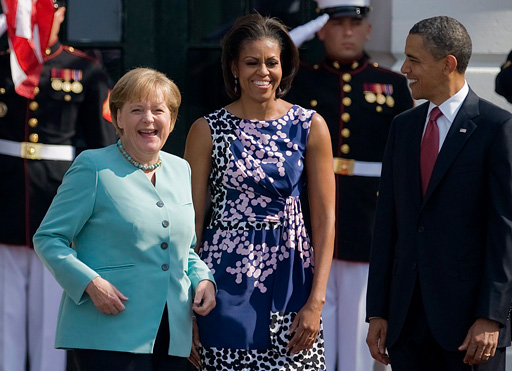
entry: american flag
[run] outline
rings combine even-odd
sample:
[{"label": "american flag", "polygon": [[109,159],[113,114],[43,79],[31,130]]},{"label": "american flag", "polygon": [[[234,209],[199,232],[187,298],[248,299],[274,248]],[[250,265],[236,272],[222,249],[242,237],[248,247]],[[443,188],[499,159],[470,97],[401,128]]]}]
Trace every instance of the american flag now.
[{"label": "american flag", "polygon": [[34,89],[38,85],[46,48],[48,43],[52,26],[54,13],[54,6],[52,0],[1,0],[2,7],[4,12],[7,28],[10,50],[11,50],[10,61],[13,81],[18,94],[31,99],[34,98]]}]

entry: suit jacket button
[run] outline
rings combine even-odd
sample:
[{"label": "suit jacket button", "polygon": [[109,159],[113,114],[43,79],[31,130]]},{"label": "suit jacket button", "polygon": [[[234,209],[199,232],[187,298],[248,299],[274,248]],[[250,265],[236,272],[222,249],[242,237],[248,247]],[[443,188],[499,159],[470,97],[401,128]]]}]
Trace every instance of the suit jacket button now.
[{"label": "suit jacket button", "polygon": [[163,242],[161,245],[161,248],[164,250],[168,248],[168,244],[167,242]]},{"label": "suit jacket button", "polygon": [[167,271],[169,269],[169,265],[167,264],[162,264],[161,268],[163,271]]},{"label": "suit jacket button", "polygon": [[417,269],[417,264],[415,263],[412,264],[412,269],[415,270]]},{"label": "suit jacket button", "polygon": [[169,221],[165,220],[162,221],[162,225],[165,229],[166,228],[169,226]]},{"label": "suit jacket button", "polygon": [[157,202],[156,205],[161,208],[164,206],[163,200],[162,202],[161,200]]},{"label": "suit jacket button", "polygon": [[422,233],[423,231],[424,233],[424,226],[420,226],[418,229],[418,232]]}]

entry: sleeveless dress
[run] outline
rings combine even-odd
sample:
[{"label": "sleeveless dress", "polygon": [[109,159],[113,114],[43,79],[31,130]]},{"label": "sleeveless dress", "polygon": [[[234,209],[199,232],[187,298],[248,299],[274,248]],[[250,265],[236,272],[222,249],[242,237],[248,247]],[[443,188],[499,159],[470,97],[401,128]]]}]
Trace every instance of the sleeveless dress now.
[{"label": "sleeveless dress", "polygon": [[306,302],[310,293],[313,275],[313,252],[303,219],[299,197],[305,181],[304,158],[313,111],[295,105],[281,118],[268,121],[253,121],[238,118],[223,108],[205,117],[209,124],[213,141],[212,168],[209,180],[211,195],[211,216],[205,229],[199,255],[213,272],[217,285],[217,306],[209,315],[197,318],[202,346],[203,368],[208,371],[231,370],[293,370],[314,371],[325,370],[322,331],[318,336],[312,349],[291,356],[285,348],[292,336],[287,333],[296,314]]}]

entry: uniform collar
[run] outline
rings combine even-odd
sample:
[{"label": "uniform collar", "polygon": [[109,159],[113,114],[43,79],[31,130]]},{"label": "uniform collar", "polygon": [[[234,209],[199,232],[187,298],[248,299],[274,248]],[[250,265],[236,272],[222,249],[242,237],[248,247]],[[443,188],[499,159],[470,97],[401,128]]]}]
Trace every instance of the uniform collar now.
[{"label": "uniform collar", "polygon": [[62,47],[62,45],[58,39],[52,44],[48,46],[45,50],[45,57],[49,57],[58,52],[59,52]]},{"label": "uniform collar", "polygon": [[367,64],[369,60],[369,56],[363,51],[362,57],[358,58],[351,61],[339,61],[332,59],[328,57],[324,60],[324,63],[328,68],[337,70],[341,72],[348,72],[355,71]]}]

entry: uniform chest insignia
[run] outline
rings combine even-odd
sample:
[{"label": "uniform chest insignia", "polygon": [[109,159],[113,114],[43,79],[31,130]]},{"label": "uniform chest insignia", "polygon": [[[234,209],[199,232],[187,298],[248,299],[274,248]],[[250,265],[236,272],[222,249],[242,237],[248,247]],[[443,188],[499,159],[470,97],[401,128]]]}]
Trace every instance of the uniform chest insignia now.
[{"label": "uniform chest insignia", "polygon": [[393,90],[393,85],[391,84],[367,83],[363,83],[363,91],[365,99],[368,103],[376,103],[380,105],[384,105],[385,104],[390,107],[394,107],[395,103],[393,96],[392,98]]},{"label": "uniform chest insignia", "polygon": [[76,94],[80,94],[83,90],[83,86],[81,82],[83,75],[82,70],[52,68],[51,73],[51,86],[53,90],[58,91],[62,91],[67,93],[72,92]]},{"label": "uniform chest insignia", "polygon": [[386,101],[386,97],[383,94],[379,93],[378,95],[377,93],[376,100],[379,105],[383,105]]},{"label": "uniform chest insignia", "polygon": [[6,116],[8,109],[7,105],[3,102],[0,102],[0,118],[2,118]]},{"label": "uniform chest insignia", "polygon": [[375,93],[368,91],[364,91],[365,99],[368,103],[374,103],[376,101],[376,97]]}]

